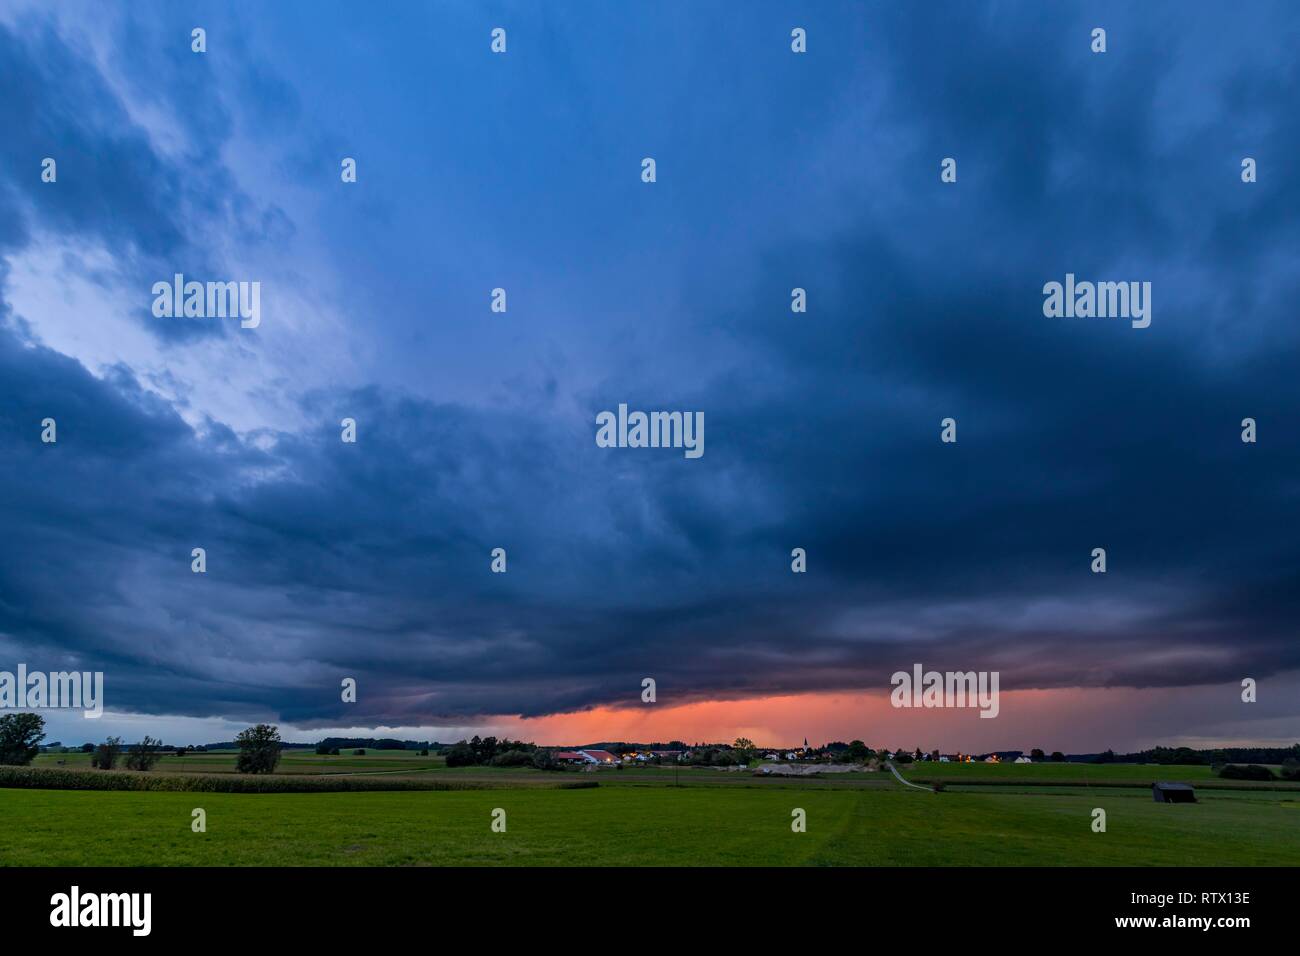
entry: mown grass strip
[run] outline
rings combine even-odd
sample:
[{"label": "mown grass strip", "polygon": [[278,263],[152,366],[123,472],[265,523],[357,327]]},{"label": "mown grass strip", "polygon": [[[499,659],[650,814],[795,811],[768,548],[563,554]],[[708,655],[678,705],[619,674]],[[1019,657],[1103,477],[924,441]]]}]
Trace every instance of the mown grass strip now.
[{"label": "mown grass strip", "polygon": [[[286,793],[392,791],[454,791],[499,789],[509,787],[509,782],[442,780],[379,779],[377,775],[331,775],[327,776],[214,774],[208,775],[181,775],[91,770],[85,771],[45,768],[0,766],[0,788],[56,790],[196,792],[229,793]],[[535,785],[540,789],[586,789],[600,786],[594,779]]]}]

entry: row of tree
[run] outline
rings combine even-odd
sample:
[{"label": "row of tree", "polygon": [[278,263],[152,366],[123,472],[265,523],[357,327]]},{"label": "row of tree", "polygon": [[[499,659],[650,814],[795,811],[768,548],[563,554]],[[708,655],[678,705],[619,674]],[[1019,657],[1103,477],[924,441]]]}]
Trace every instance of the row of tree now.
[{"label": "row of tree", "polygon": [[1284,764],[1287,760],[1300,761],[1300,742],[1289,747],[1234,747],[1199,750],[1183,747],[1174,748],[1158,746],[1150,750],[1124,755],[1118,759],[1124,762],[1189,765],[1260,764]]},{"label": "row of tree", "polygon": [[[84,743],[78,747],[65,746],[57,742],[52,744],[42,744],[40,750],[45,753],[64,754],[84,753],[89,754],[96,753],[97,745],[90,742]],[[181,757],[195,753],[203,753],[207,751],[207,747],[200,745],[175,746],[159,744],[159,749],[163,751],[170,751],[174,756]]]},{"label": "row of tree", "polygon": [[1293,757],[1287,757],[1283,761],[1276,775],[1269,767],[1255,764],[1241,765],[1229,763],[1221,766],[1213,764],[1212,768],[1219,777],[1226,779],[1265,781],[1280,779],[1300,783],[1300,759]]},{"label": "row of tree", "polygon": [[[142,741],[129,747],[125,762],[127,769],[142,771],[149,771],[161,756],[160,749],[161,742],[146,734]],[[94,748],[91,754],[91,767],[107,770],[114,769],[122,752],[122,741],[120,737],[109,737],[105,742]]]},{"label": "row of tree", "polygon": [[531,766],[547,770],[558,769],[559,765],[551,751],[539,748],[535,744],[521,741],[512,741],[507,738],[498,739],[493,736],[482,738],[476,735],[469,740],[463,740],[445,749],[444,754],[447,767],[472,766],[491,766],[510,767]]}]

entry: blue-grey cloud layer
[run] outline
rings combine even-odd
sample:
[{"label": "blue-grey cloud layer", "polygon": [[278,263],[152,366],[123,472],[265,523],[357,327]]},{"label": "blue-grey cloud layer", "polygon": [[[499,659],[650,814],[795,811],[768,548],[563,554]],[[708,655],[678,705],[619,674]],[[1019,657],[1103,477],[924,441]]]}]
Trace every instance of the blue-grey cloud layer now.
[{"label": "blue-grey cloud layer", "polygon": [[[110,247],[138,282],[219,268],[195,231],[223,229],[248,249],[295,232],[293,207],[238,189],[219,158],[242,122],[276,168],[320,179],[322,244],[342,273],[355,336],[376,354],[371,384],[291,395],[311,427],[241,435],[215,420],[195,430],[125,363],[101,377],[38,342],[39,317],[7,313],[0,339],[0,647],[34,667],[77,661],[108,672],[114,709],[236,717],[270,715],[302,725],[417,724],[480,714],[537,714],[636,699],[643,675],[658,678],[662,701],[830,688],[881,689],[898,666],[1002,670],[1004,687],[1175,686],[1259,678],[1299,667],[1297,291],[1300,189],[1288,166],[1300,150],[1297,59],[1276,41],[1300,24],[1287,4],[1256,4],[1182,19],[1157,6],[1104,8],[1086,20],[1026,4],[929,12],[844,5],[798,16],[775,4],[736,24],[723,6],[612,12],[592,5],[544,20],[523,6],[483,15],[405,12],[352,25],[334,51],[335,23],[239,9],[210,28],[214,68],[188,52],[189,19],[137,13],[116,40],[128,89],[112,89],[83,53],[44,22],[0,30],[0,255],[16,256],[47,231]],[[595,448],[593,416],[620,403],[706,412],[706,456]],[[1154,323],[1044,319],[1041,285],[1065,275],[1153,282]],[[151,99],[184,121],[188,154],[165,155],[131,119],[120,97]],[[203,350],[220,325],[153,320],[142,293],[138,319],[175,350]],[[242,23],[297,55],[264,64],[245,48]],[[492,59],[484,38],[498,19],[511,27],[511,54]],[[360,155],[361,183],[339,190],[338,155]],[[58,186],[42,187],[35,174],[42,155],[61,156]],[[807,58],[787,52],[790,25],[809,27]],[[487,289],[510,288],[508,316],[487,313]],[[1108,26],[1110,53],[1087,53],[1089,28]],[[360,702],[338,703],[340,677],[361,678]],[[658,156],[660,183],[639,183],[640,156]],[[488,552],[508,548],[509,574],[488,573]],[[941,157],[958,158],[959,184],[939,183]],[[1260,160],[1260,182],[1239,182],[1243,155]],[[809,289],[808,315],[788,311],[794,285]],[[1089,574],[1089,552],[1107,547],[1109,574]],[[1238,440],[1244,416],[1260,421],[1259,445]],[[43,417],[59,420],[58,445],[38,442]],[[938,442],[944,416],[959,420],[958,445]],[[338,441],[343,416],[359,421],[358,445]],[[189,573],[193,546],[207,548],[209,573]],[[789,573],[794,546],[808,549],[809,573]]]}]

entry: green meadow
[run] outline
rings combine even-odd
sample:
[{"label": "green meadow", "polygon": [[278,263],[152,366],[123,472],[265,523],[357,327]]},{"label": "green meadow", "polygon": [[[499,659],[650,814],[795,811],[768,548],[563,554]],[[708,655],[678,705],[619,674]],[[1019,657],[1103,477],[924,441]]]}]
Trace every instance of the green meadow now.
[{"label": "green meadow", "polygon": [[923,762],[904,769],[909,779],[940,780],[958,782],[965,778],[995,781],[1019,779],[1040,780],[1094,780],[1102,782],[1135,781],[1149,783],[1156,780],[1167,780],[1196,783],[1217,779],[1209,765],[1166,765],[1148,764],[1043,762],[1030,764],[1000,763],[996,764]]},{"label": "green meadow", "polygon": [[[439,760],[371,752],[364,757],[287,755],[281,772],[359,772],[430,774],[498,787],[483,790],[259,794],[26,790],[0,790],[0,863],[7,865],[710,865],[995,865],[1094,866],[1098,865],[1300,865],[1300,786],[1198,790],[1198,804],[1156,805],[1147,789],[1123,785],[1133,778],[1213,783],[1207,768],[1086,765],[1110,786],[1075,784],[1080,765],[939,765],[907,774],[916,781],[937,770],[949,786],[939,794],[904,789],[883,773],[791,780],[699,769],[640,768],[584,774],[481,768],[446,769]],[[205,772],[233,772],[233,756],[212,754],[185,766]],[[541,788],[542,781],[598,780],[599,788],[575,790]],[[191,832],[192,809],[206,811],[207,833]],[[1106,810],[1106,833],[1092,832],[1093,808]],[[506,812],[506,833],[491,831],[492,813],[499,808]],[[792,811],[806,812],[806,833],[792,832]],[[330,769],[306,770],[320,760]],[[172,765],[152,772],[177,773]]]}]

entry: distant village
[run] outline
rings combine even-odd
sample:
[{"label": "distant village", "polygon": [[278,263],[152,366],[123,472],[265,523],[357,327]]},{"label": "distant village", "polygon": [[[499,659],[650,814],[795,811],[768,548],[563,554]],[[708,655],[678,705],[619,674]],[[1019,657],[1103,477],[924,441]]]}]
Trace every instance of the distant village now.
[{"label": "distant village", "polygon": [[[552,753],[553,759],[564,764],[610,766],[633,764],[666,764],[681,763],[716,766],[745,766],[755,759],[775,763],[863,763],[874,760],[893,760],[900,763],[918,762],[965,763],[975,762],[992,763],[1033,763],[1035,756],[1021,751],[1006,751],[972,754],[957,752],[943,755],[939,751],[872,749],[856,741],[852,744],[834,743],[814,748],[807,745],[793,749],[756,747],[743,740],[731,745],[712,744],[663,749],[628,747],[562,749]],[[1036,758],[1041,761],[1052,759],[1063,761],[1068,759],[1059,751],[1050,757],[1037,751]]]}]

